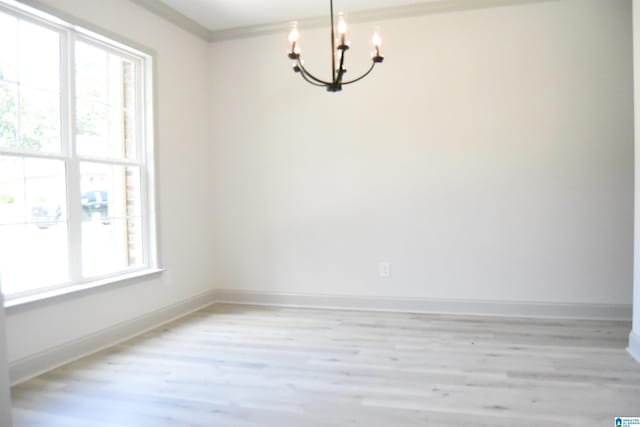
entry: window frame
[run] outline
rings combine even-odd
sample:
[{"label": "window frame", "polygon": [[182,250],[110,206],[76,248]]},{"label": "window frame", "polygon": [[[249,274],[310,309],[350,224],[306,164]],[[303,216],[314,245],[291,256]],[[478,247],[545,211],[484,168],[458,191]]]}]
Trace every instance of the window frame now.
[{"label": "window frame", "polygon": [[[156,220],[155,182],[154,115],[154,55],[107,36],[69,23],[47,13],[11,0],[0,0],[0,12],[52,31],[59,35],[60,97],[60,152],[42,152],[13,147],[0,147],[0,155],[25,159],[33,158],[64,161],[65,175],[68,268],[68,281],[5,295],[5,305],[12,305],[93,287],[159,272]],[[114,166],[140,168],[140,222],[143,263],[139,265],[100,275],[87,277],[82,272],[82,220],[80,166],[82,162]],[[135,74],[135,106],[134,111],[136,159],[100,157],[77,154],[75,76],[75,45],[77,41],[118,56],[134,64]],[[17,83],[20,88],[19,75]]]}]

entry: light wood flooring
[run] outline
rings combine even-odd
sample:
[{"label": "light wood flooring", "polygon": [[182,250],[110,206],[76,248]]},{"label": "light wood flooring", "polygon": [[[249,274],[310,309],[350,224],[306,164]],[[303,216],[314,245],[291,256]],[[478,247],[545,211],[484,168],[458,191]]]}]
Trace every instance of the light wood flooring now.
[{"label": "light wood flooring", "polygon": [[625,322],[545,320],[300,309],[230,305],[214,305],[144,335],[41,376],[14,388],[14,427],[143,427],[186,426],[219,427],[325,427],[340,426],[385,427],[442,426],[613,426],[614,416],[640,416],[640,366],[625,352],[630,324]]}]

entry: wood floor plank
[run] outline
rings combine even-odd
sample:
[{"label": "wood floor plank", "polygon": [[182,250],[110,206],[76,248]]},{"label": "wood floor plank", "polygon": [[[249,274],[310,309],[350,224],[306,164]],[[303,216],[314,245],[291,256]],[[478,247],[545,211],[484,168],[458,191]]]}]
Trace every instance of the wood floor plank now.
[{"label": "wood floor plank", "polygon": [[390,427],[436,426],[572,426],[609,425],[615,416],[640,415],[640,367],[624,350],[630,326],[627,322],[556,320],[345,311],[227,305],[213,305],[177,321],[36,378],[12,389],[15,427],[55,426],[112,427],[216,426],[231,427],[317,427],[347,426]]}]

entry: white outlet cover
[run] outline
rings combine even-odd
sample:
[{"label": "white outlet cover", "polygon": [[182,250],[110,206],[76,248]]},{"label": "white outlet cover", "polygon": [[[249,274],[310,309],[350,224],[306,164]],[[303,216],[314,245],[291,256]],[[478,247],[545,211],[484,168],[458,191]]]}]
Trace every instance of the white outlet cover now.
[{"label": "white outlet cover", "polygon": [[388,262],[381,262],[379,265],[379,273],[380,277],[389,277],[390,275],[390,263]]}]

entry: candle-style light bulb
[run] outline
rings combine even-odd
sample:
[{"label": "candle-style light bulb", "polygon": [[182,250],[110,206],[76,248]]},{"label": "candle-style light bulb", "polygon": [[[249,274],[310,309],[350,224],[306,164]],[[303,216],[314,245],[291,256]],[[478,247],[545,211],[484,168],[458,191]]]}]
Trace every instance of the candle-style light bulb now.
[{"label": "candle-style light bulb", "polygon": [[299,47],[297,44],[299,36],[298,29],[297,31],[297,27],[294,23],[289,34],[288,39],[290,43],[290,47],[289,58],[291,59],[295,59],[299,57],[300,51]]},{"label": "candle-style light bulb", "polygon": [[372,38],[372,42],[374,46],[379,48],[380,47],[382,42],[381,39],[380,35],[378,33],[374,33],[373,37]]},{"label": "candle-style light bulb", "polygon": [[293,44],[297,42],[299,37],[299,33],[296,27],[293,27],[290,32],[288,38],[290,43]]},{"label": "candle-style light bulb", "polygon": [[339,14],[338,27],[338,31],[340,38],[340,45],[345,45],[346,37],[347,25],[343,14]]},{"label": "candle-style light bulb", "polygon": [[372,42],[375,49],[375,57],[379,57],[380,55],[380,50],[382,42],[381,39],[380,35],[376,32],[374,34],[372,38]]},{"label": "candle-style light bulb", "polygon": [[347,29],[347,25],[345,19],[344,21],[344,16],[340,16],[338,24],[338,33],[341,35],[346,34]]}]

